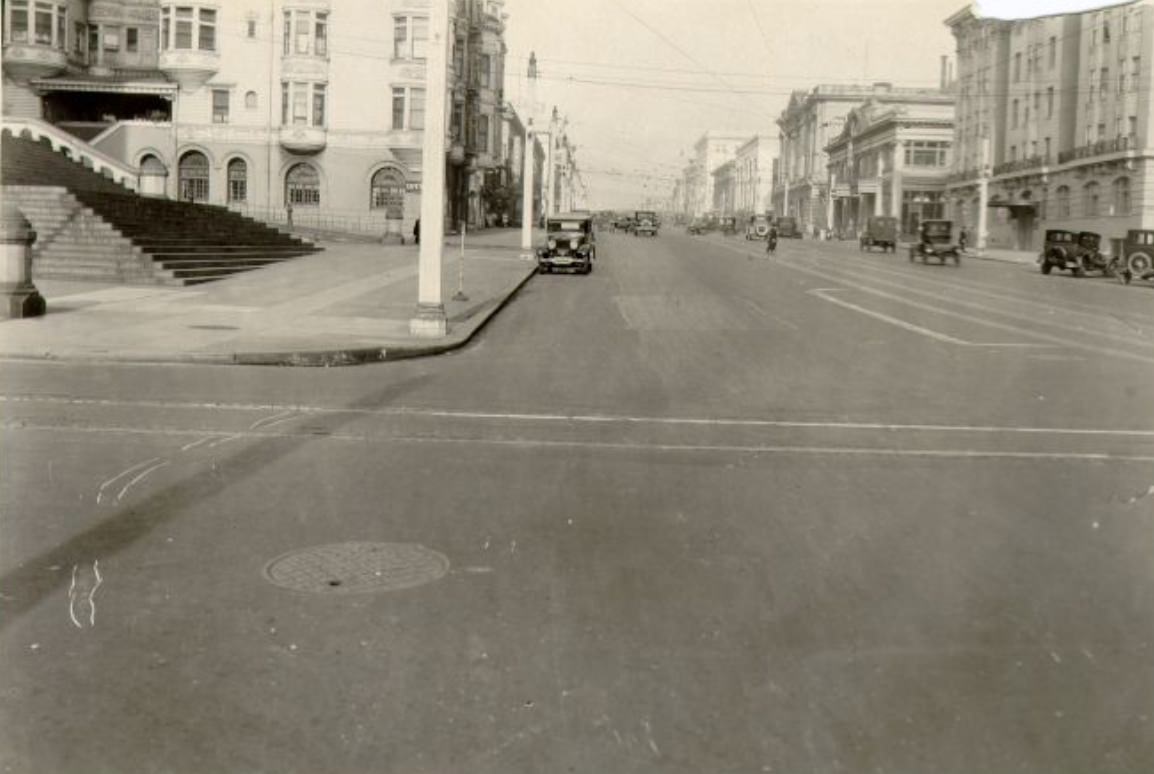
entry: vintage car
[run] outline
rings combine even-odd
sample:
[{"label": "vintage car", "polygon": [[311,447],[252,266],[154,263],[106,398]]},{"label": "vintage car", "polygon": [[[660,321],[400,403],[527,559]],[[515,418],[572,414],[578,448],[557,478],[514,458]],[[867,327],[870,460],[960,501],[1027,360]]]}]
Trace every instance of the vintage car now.
[{"label": "vintage car", "polygon": [[703,218],[698,217],[691,220],[687,226],[686,230],[689,235],[700,235],[705,233],[709,230],[707,221]]},{"label": "vintage car", "polygon": [[718,225],[719,229],[724,235],[729,236],[735,235],[738,230],[736,217],[730,216],[723,216],[719,218]]},{"label": "vintage car", "polygon": [[635,236],[656,236],[658,231],[659,222],[656,213],[651,211],[637,211],[634,216],[634,224],[631,230]]},{"label": "vintage car", "polygon": [[746,227],[745,236],[747,240],[763,240],[768,236],[770,229],[771,222],[768,216],[762,215],[755,215],[750,217]]},{"label": "vintage car", "polygon": [[539,273],[551,273],[555,271],[565,271],[589,274],[593,269],[593,263],[596,257],[595,233],[591,216],[586,213],[562,213],[548,217],[546,224],[547,243],[536,250]]},{"label": "vintage car", "polygon": [[917,241],[909,247],[909,260],[913,263],[919,256],[923,263],[928,263],[930,258],[934,258],[944,265],[948,259],[952,260],[956,266],[960,265],[961,250],[959,245],[954,242],[952,237],[953,229],[953,222],[949,220],[930,219],[922,221],[918,231]]},{"label": "vintage car", "polygon": [[802,238],[802,233],[796,218],[791,216],[785,216],[777,218],[776,227],[779,238]]},{"label": "vintage car", "polygon": [[898,239],[898,226],[896,217],[875,215],[868,218],[860,237],[860,250],[871,251],[874,246],[880,246],[883,250],[896,251]]},{"label": "vintage car", "polygon": [[1148,230],[1129,230],[1123,244],[1122,253],[1119,257],[1116,273],[1120,281],[1129,285],[1135,278],[1154,281],[1154,231]]},{"label": "vintage car", "polygon": [[1044,246],[1038,260],[1042,274],[1048,274],[1054,269],[1067,270],[1077,277],[1083,277],[1087,271],[1099,271],[1105,276],[1113,275],[1117,264],[1109,255],[1108,241],[1104,251],[1101,235],[1094,232],[1075,232],[1059,229],[1050,229],[1045,232]]}]

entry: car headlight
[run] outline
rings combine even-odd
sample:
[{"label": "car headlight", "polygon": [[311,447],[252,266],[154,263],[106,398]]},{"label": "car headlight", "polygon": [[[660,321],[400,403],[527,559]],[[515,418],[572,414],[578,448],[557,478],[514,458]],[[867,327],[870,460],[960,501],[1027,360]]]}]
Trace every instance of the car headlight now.
[{"label": "car headlight", "polygon": [[547,247],[551,250],[557,248],[557,242],[553,239],[549,239],[547,243]]}]

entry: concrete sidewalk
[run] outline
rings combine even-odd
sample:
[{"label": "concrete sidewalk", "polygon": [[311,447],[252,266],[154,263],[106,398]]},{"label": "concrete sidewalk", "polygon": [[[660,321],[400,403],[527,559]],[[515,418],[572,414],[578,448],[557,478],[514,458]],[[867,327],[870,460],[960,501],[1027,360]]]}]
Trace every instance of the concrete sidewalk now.
[{"label": "concrete sidewalk", "polygon": [[[325,251],[213,283],[185,288],[36,279],[36,285],[48,303],[48,314],[40,318],[0,321],[0,357],[61,360],[332,366],[374,362],[441,353],[464,345],[535,272],[535,263],[521,258],[519,229],[483,231],[468,236],[462,262],[459,241],[446,240],[443,268],[443,297],[449,324],[448,336],[434,339],[412,337],[408,327],[417,305],[417,247],[322,242]],[[466,299],[455,299],[462,264]]]}]

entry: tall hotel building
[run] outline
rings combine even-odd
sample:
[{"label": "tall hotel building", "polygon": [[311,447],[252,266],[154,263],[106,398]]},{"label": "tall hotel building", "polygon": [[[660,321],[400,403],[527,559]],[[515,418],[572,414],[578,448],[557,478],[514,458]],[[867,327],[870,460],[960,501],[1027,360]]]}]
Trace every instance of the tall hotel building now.
[{"label": "tall hotel building", "polygon": [[958,71],[953,166],[946,191],[952,217],[976,234],[984,219],[990,247],[1039,250],[1047,227],[1095,231],[1117,244],[1129,228],[1154,228],[1154,198],[1147,193],[1154,178],[1154,144],[1151,132],[1151,90],[1154,71],[1154,7],[1138,1],[1093,11],[1012,22],[976,18],[967,7],[946,20],[956,40]]},{"label": "tall hotel building", "polygon": [[[64,130],[97,151],[138,171],[141,193],[223,204],[267,220],[282,219],[290,205],[299,218],[408,234],[419,212],[422,135],[426,111],[425,74],[429,0],[3,0],[3,115],[6,127],[38,136]],[[503,91],[505,49],[503,0],[459,0],[451,6],[453,33],[447,211],[450,222],[482,217],[480,195],[487,173],[500,168],[507,111]]]}]

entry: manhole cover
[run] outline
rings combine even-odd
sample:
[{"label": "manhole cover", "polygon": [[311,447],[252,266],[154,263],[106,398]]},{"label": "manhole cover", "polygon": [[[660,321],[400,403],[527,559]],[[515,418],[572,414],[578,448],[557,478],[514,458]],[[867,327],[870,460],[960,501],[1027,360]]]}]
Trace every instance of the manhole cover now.
[{"label": "manhole cover", "polygon": [[380,543],[341,543],[292,551],[273,560],[265,567],[265,576],[276,585],[295,590],[325,593],[353,593],[407,589],[441,579],[447,572],[450,564],[445,555],[416,544]]}]

